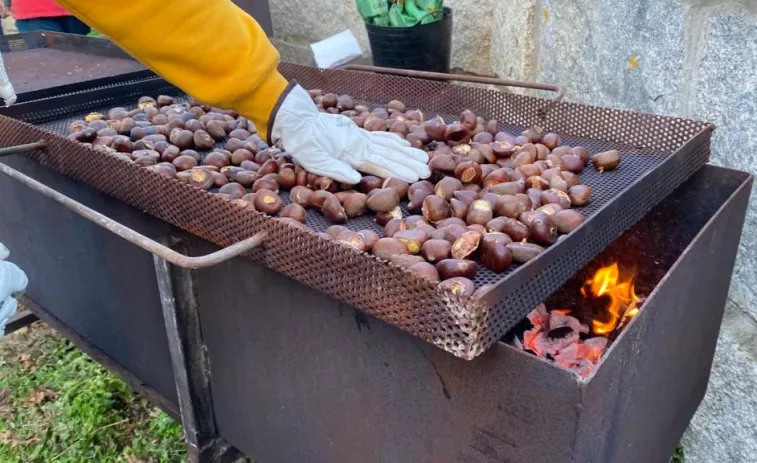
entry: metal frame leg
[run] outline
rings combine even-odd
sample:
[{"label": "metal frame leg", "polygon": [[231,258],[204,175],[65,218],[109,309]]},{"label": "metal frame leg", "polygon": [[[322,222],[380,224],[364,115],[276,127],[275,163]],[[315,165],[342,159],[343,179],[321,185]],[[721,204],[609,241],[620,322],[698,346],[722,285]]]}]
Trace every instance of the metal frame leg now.
[{"label": "metal frame leg", "polygon": [[[233,461],[240,453],[218,436],[214,417],[210,387],[210,370],[203,342],[199,316],[199,306],[193,270],[175,266],[155,254],[154,262],[174,373],[181,416],[188,452],[187,463],[211,463]],[[170,247],[186,255],[186,247],[179,242]],[[163,244],[170,246],[169,240],[163,240]]]},{"label": "metal frame leg", "polygon": [[8,335],[20,329],[30,325],[35,322],[39,320],[39,319],[34,313],[27,311],[23,312],[19,312],[9,319],[5,327],[5,334]]}]

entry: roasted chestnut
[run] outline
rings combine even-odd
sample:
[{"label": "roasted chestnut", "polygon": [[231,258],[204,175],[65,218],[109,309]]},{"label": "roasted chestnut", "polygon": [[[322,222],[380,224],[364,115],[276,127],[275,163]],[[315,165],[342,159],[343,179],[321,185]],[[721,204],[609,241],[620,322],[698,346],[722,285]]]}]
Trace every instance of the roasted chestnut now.
[{"label": "roasted chestnut", "polygon": [[438,182],[435,187],[434,194],[448,201],[453,197],[455,192],[462,189],[463,187],[462,183],[457,178],[451,177],[445,177]]},{"label": "roasted chestnut", "polygon": [[197,166],[198,164],[195,158],[187,155],[182,155],[175,158],[171,163],[176,167],[178,171],[183,171],[191,169]]},{"label": "roasted chestnut", "polygon": [[569,196],[566,192],[555,189],[549,189],[541,192],[540,199],[542,205],[553,203],[560,205],[564,209],[571,208],[571,200]]},{"label": "roasted chestnut", "polygon": [[568,153],[569,154],[575,155],[579,157],[585,165],[589,163],[590,157],[588,149],[582,146],[575,146],[570,149]]},{"label": "roasted chestnut", "polygon": [[366,206],[370,209],[376,212],[388,212],[399,205],[400,198],[396,190],[392,188],[382,188],[384,189],[375,190],[367,197]]},{"label": "roasted chestnut", "polygon": [[351,96],[347,95],[342,95],[337,98],[337,103],[336,105],[338,109],[343,110],[353,110],[355,107],[355,101]]},{"label": "roasted chestnut", "polygon": [[585,165],[582,159],[578,156],[570,154],[568,154],[561,157],[561,163],[562,161],[561,169],[563,170],[572,172],[578,174],[582,172]]},{"label": "roasted chestnut", "polygon": [[[194,141],[194,133],[188,130],[176,129],[171,131],[169,138],[170,142],[178,147],[182,150],[189,149],[193,147]],[[134,131],[140,127],[136,127],[132,131],[132,140],[136,140],[134,135]],[[140,137],[136,139],[143,138],[144,137]]]},{"label": "roasted chestnut", "polygon": [[374,245],[372,249],[373,254],[382,259],[389,260],[393,255],[404,254],[409,254],[409,252],[406,245],[397,239],[386,237],[378,240]]},{"label": "roasted chestnut", "polygon": [[417,254],[421,252],[422,245],[427,241],[428,237],[426,233],[417,229],[412,230],[408,229],[409,230],[399,230],[391,236],[405,244],[410,254]]},{"label": "roasted chestnut", "polygon": [[266,189],[260,189],[255,193],[254,200],[254,205],[257,211],[272,215],[277,214],[280,212],[283,206],[281,200],[276,192]]},{"label": "roasted chestnut", "polygon": [[331,195],[325,199],[321,207],[321,211],[325,217],[329,219],[333,223],[345,223],[347,220],[347,216],[345,211],[341,204],[335,196]]},{"label": "roasted chestnut", "polygon": [[335,196],[331,192],[324,190],[317,190],[312,192],[310,196],[310,204],[312,208],[320,212],[321,212],[323,205],[328,198],[332,197],[338,201]]},{"label": "roasted chestnut", "polygon": [[371,132],[376,131],[386,131],[386,124],[385,120],[375,117],[364,121],[363,128],[367,131]]},{"label": "roasted chestnut", "polygon": [[468,206],[466,203],[455,198],[453,198],[449,201],[452,216],[457,218],[464,219],[467,217],[468,210]]},{"label": "roasted chestnut", "polygon": [[444,139],[449,145],[453,146],[462,143],[466,143],[470,142],[471,136],[471,130],[464,125],[459,123],[452,123],[447,126],[444,132]]},{"label": "roasted chestnut", "polygon": [[497,195],[513,195],[524,192],[526,188],[526,183],[523,181],[515,181],[511,182],[507,182],[489,186],[488,191]]},{"label": "roasted chestnut", "polygon": [[549,183],[549,189],[553,189],[565,192],[567,193],[569,187],[566,181],[560,176],[553,176]]},{"label": "roasted chestnut", "polygon": [[480,245],[483,234],[477,231],[467,231],[460,236],[457,240],[455,240],[451,247],[451,254],[454,259],[465,259],[474,254]]},{"label": "roasted chestnut", "polygon": [[518,220],[511,218],[505,218],[507,219],[502,227],[502,232],[507,234],[511,238],[513,242],[520,242],[525,240],[529,237],[530,233],[529,228],[525,224]]},{"label": "roasted chestnut", "polygon": [[530,227],[530,233],[533,240],[540,244],[547,245],[554,243],[557,239],[557,235],[558,231],[554,221],[553,221],[552,216],[544,214],[536,216],[531,222]]},{"label": "roasted chestnut", "polygon": [[437,262],[449,258],[452,245],[449,241],[442,239],[431,239],[423,243],[421,252],[424,258],[431,262]]},{"label": "roasted chestnut", "polygon": [[362,193],[367,193],[374,189],[382,188],[383,181],[379,178],[374,176],[363,176],[360,182],[359,188]]},{"label": "roasted chestnut", "polygon": [[377,212],[374,219],[378,224],[383,226],[390,221],[396,219],[401,221],[403,216],[401,208],[398,206],[393,209],[389,211],[385,212]]},{"label": "roasted chestnut", "polygon": [[600,172],[608,170],[613,170],[618,167],[621,160],[620,152],[616,150],[612,150],[600,153],[593,155],[591,160],[595,168]]},{"label": "roasted chestnut", "polygon": [[359,251],[366,251],[370,250],[370,248],[365,241],[364,237],[357,233],[350,230],[346,230],[339,234],[338,237],[335,237],[335,240],[342,244]]},{"label": "roasted chestnut", "polygon": [[567,209],[558,212],[552,217],[553,221],[559,232],[564,233],[569,233],[579,226],[585,219],[581,213],[572,209]]},{"label": "roasted chestnut", "polygon": [[532,243],[518,242],[514,242],[505,246],[511,251],[513,261],[519,263],[525,263],[532,259],[545,249],[540,246]]},{"label": "roasted chestnut", "polygon": [[439,172],[450,175],[454,174],[456,166],[456,162],[452,155],[444,154],[438,154],[432,157],[428,164],[429,169],[433,172]]},{"label": "roasted chestnut", "polygon": [[482,199],[473,201],[468,210],[466,218],[466,223],[469,225],[475,224],[484,225],[493,218],[493,212],[491,203],[487,200]]},{"label": "roasted chestnut", "polygon": [[375,231],[369,230],[361,230],[356,233],[362,237],[365,244],[366,250],[367,251],[371,250],[380,237]]},{"label": "roasted chestnut", "polygon": [[238,183],[228,183],[219,188],[219,193],[227,194],[233,199],[238,199],[243,197],[247,192],[243,186]]},{"label": "roasted chestnut", "polygon": [[491,149],[493,153],[496,158],[510,158],[515,152],[515,147],[512,142],[505,140],[501,140],[499,141],[494,141],[491,145]]},{"label": "roasted chestnut", "polygon": [[410,185],[406,182],[396,177],[390,177],[383,181],[382,188],[391,188],[395,190],[398,194],[400,198],[407,197]]},{"label": "roasted chestnut", "polygon": [[482,172],[480,165],[478,163],[470,161],[462,161],[455,169],[455,176],[463,183],[476,183],[481,180]]},{"label": "roasted chestnut", "polygon": [[[559,135],[555,133],[550,132],[542,135],[541,138],[541,143],[551,150],[555,149],[557,147],[561,144],[561,139]],[[535,144],[536,142],[531,141]]]},{"label": "roasted chestnut", "polygon": [[496,273],[500,273],[506,270],[512,265],[513,259],[512,253],[507,247],[505,243],[491,239],[487,240],[484,240],[481,245],[481,263],[486,267]]},{"label": "roasted chestnut", "polygon": [[212,175],[210,171],[199,169],[193,169],[188,179],[188,183],[193,186],[206,190],[211,188],[213,186],[214,180]]},{"label": "roasted chestnut", "polygon": [[442,118],[436,117],[422,124],[425,130],[430,139],[436,141],[443,141],[445,136],[446,126]]},{"label": "roasted chestnut", "polygon": [[569,188],[568,194],[572,205],[575,206],[582,206],[587,205],[589,201],[591,196],[591,188],[587,185],[576,185]]},{"label": "roasted chestnut", "polygon": [[502,216],[517,219],[520,215],[520,214],[526,210],[524,203],[513,195],[503,195],[498,197],[494,208],[497,216]]},{"label": "roasted chestnut", "polygon": [[242,170],[234,174],[234,180],[242,185],[246,187],[250,187],[254,185],[260,179],[260,175],[254,172],[250,171]]},{"label": "roasted chestnut", "polygon": [[450,217],[451,213],[449,205],[442,197],[435,195],[428,195],[423,201],[422,208],[422,213],[425,220],[429,223],[436,223],[446,218]]},{"label": "roasted chestnut", "polygon": [[305,223],[306,214],[306,210],[300,205],[296,203],[291,203],[285,206],[284,206],[279,214],[280,217],[289,217],[294,219],[302,223]]},{"label": "roasted chestnut", "polygon": [[473,282],[469,279],[461,277],[456,277],[443,281],[438,284],[439,288],[450,291],[455,295],[463,297],[469,297],[473,295],[475,288]]},{"label": "roasted chestnut", "polygon": [[425,262],[419,262],[408,267],[408,271],[422,278],[424,278],[434,283],[438,283],[440,279],[439,275],[436,269],[432,264]]},{"label": "roasted chestnut", "polygon": [[366,209],[366,194],[356,192],[347,196],[342,203],[344,209],[347,215],[347,217],[352,218],[357,217],[365,213]]},{"label": "roasted chestnut", "polygon": [[405,222],[400,219],[391,219],[384,225],[383,232],[383,237],[393,237],[396,233],[400,231],[407,230],[407,226],[406,226]]},{"label": "roasted chestnut", "polygon": [[473,279],[477,273],[478,267],[475,261],[467,260],[445,259],[440,261],[436,264],[436,268],[441,278],[445,280],[452,278],[461,277]]}]

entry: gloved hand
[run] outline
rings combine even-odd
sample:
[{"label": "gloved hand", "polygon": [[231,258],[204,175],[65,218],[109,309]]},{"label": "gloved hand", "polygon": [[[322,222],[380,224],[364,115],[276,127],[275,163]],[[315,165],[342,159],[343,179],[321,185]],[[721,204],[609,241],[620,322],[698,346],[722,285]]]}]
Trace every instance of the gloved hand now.
[{"label": "gloved hand", "polygon": [[1,53],[0,54],[0,97],[5,101],[5,105],[8,106],[12,105],[17,99],[15,91],[7,75]]},{"label": "gloved hand", "polygon": [[23,271],[15,265],[8,262],[2,262],[8,255],[8,250],[0,243],[0,338],[3,337],[6,323],[16,312],[17,302],[14,296],[25,289],[28,283],[27,277]]},{"label": "gloved hand", "polygon": [[429,176],[428,155],[422,150],[410,147],[410,143],[394,134],[386,132],[368,132],[356,126],[349,117],[319,112],[308,93],[300,85],[295,85],[284,98],[274,116],[270,138],[273,143],[281,141],[285,150],[308,171],[320,176],[326,176],[343,183],[356,184],[362,179],[358,171],[384,178],[394,176],[411,183]]}]

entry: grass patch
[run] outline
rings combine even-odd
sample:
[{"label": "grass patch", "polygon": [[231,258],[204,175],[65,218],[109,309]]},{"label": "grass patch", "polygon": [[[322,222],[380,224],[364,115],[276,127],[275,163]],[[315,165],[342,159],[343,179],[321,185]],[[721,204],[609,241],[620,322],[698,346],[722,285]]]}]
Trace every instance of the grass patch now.
[{"label": "grass patch", "polygon": [[682,444],[679,443],[674,453],[671,457],[670,459],[670,463],[684,463],[685,461],[684,454],[684,450]]},{"label": "grass patch", "polygon": [[151,406],[148,401],[135,393],[125,384],[51,329],[42,324],[36,324],[0,340],[0,462],[7,463],[78,463],[83,462],[112,463],[164,463],[183,462],[186,456],[181,427],[163,412]]}]

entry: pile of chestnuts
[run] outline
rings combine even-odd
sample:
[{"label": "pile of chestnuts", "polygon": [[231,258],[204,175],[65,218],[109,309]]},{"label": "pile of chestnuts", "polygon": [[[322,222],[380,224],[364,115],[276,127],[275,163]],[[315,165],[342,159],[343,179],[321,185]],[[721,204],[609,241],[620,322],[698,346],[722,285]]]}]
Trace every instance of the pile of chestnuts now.
[{"label": "pile of chestnuts", "polygon": [[[431,117],[396,100],[376,109],[356,102],[351,96],[309,90],[319,111],[346,116],[367,131],[391,131],[429,154],[430,178],[409,184],[395,177],[383,179],[366,174],[358,185],[346,185],[308,172],[281,148],[268,146],[251,122],[232,111],[217,109],[193,100],[181,104],[169,96],[139,98],[136,109],[114,108],[105,114],[93,113],[71,124],[69,138],[197,188],[207,190],[244,208],[275,216],[293,226],[309,230],[305,223],[308,208],[316,211],[335,224],[318,236],[385,259],[460,295],[477,297],[489,289],[487,284],[476,290],[473,282],[480,265],[500,274],[515,263],[526,263],[582,223],[585,217],[576,208],[589,203],[592,189],[580,181],[579,175],[590,164],[600,172],[618,168],[621,153],[613,150],[591,156],[586,147],[562,145],[560,135],[531,128],[515,136],[499,129],[498,121],[482,119],[466,109],[455,122],[447,123],[440,116]],[[370,213],[383,229],[382,236],[371,230],[353,230],[344,225],[351,219]],[[282,201],[279,190],[289,190],[289,204]],[[214,148],[223,141],[224,149]],[[410,215],[403,214],[402,203]]]}]

